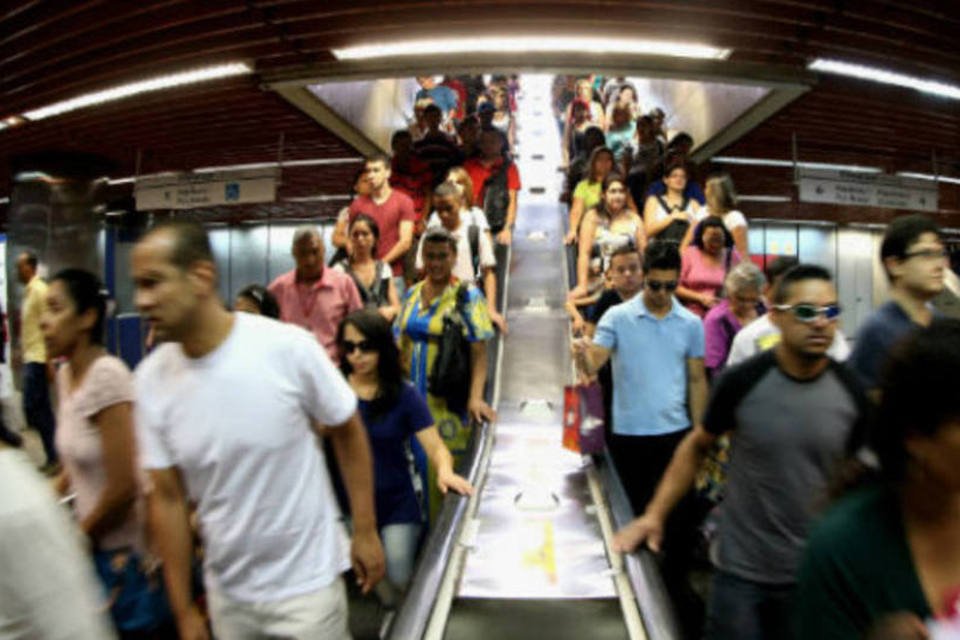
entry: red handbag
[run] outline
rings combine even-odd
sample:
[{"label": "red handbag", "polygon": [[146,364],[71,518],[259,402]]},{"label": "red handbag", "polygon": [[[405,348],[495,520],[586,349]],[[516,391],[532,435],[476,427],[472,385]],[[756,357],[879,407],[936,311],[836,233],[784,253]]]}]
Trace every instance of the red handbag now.
[{"label": "red handbag", "polygon": [[563,440],[563,448],[583,454],[594,454],[604,451],[605,441],[604,437],[606,425],[602,390],[599,384],[595,382],[587,384],[568,385],[564,387]]}]

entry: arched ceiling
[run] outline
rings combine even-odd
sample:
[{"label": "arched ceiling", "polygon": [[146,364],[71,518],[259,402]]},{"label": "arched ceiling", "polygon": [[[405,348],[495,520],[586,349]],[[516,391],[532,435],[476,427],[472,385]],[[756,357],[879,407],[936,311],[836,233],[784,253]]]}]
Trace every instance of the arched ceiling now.
[{"label": "arched ceiling", "polygon": [[[954,38],[960,31],[960,4],[954,0],[568,0],[535,1],[497,0],[364,1],[314,0],[33,0],[0,9],[0,118],[87,92],[165,73],[239,59],[252,63],[256,74],[155,93],[0,131],[0,197],[9,193],[10,157],[49,148],[99,152],[114,161],[119,175],[276,159],[282,145],[283,158],[348,157],[357,153],[303,113],[260,86],[261,78],[289,70],[336,62],[330,50],[340,46],[422,36],[548,32],[628,36],[695,41],[733,49],[730,64],[770,65],[802,71],[811,58],[828,56],[960,84],[960,51]],[[888,169],[932,172],[932,157],[943,173],[960,176],[960,103],[905,90],[824,77],[814,88],[723,152],[727,155],[788,158],[795,135],[803,159],[870,164]],[[344,192],[356,166],[347,164],[285,171],[281,196]],[[737,169],[735,175],[742,191],[770,187],[782,189],[780,173]],[[960,214],[955,188],[946,188],[941,207]]]}]

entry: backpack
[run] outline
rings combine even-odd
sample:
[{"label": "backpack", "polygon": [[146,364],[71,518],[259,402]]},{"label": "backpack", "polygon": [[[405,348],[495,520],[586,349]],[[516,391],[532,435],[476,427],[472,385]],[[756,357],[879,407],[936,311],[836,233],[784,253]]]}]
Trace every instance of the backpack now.
[{"label": "backpack", "polygon": [[474,279],[479,282],[481,277],[480,270],[479,239],[480,229],[475,223],[468,226],[468,240],[471,254],[471,263],[473,271]]},{"label": "backpack", "polygon": [[377,277],[372,287],[368,288],[363,284],[359,278],[350,267],[349,260],[343,262],[344,270],[352,279],[357,289],[365,308],[372,309],[377,309],[388,299],[389,281],[378,277],[382,271],[384,262],[377,260],[375,266]]},{"label": "backpack", "polygon": [[507,212],[510,202],[510,198],[508,186],[508,171],[512,164],[509,160],[505,160],[500,168],[485,180],[483,190],[483,209],[493,233],[498,233],[506,225]]},{"label": "backpack", "polygon": [[460,283],[457,288],[456,297],[456,304],[453,310],[444,316],[442,333],[438,340],[438,351],[428,377],[428,390],[430,394],[446,399],[447,408],[457,413],[463,412],[466,408],[469,396],[471,372],[470,359],[470,344],[464,335],[466,322],[467,283]]},{"label": "backpack", "polygon": [[[664,242],[669,242],[680,245],[691,223],[688,221],[673,220],[656,238],[657,241]],[[663,209],[669,214],[673,213],[674,209],[668,204],[663,196],[657,195],[657,199]],[[689,201],[688,197],[684,196],[679,211],[686,211]]]}]

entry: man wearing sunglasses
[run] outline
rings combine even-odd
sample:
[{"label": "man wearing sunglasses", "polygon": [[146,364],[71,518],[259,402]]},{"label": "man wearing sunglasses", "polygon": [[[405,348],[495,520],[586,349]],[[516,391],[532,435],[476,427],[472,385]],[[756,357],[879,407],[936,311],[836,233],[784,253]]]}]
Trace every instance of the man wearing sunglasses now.
[{"label": "man wearing sunglasses", "polygon": [[944,277],[948,262],[939,227],[928,217],[918,214],[898,218],[890,224],[882,240],[880,256],[890,284],[890,300],[879,307],[868,317],[858,333],[849,364],[860,377],[863,384],[872,391],[880,387],[879,375],[890,349],[901,339],[917,328],[928,326],[935,315],[929,303],[944,289]]},{"label": "man wearing sunglasses", "polygon": [[643,514],[615,535],[615,548],[629,552],[644,542],[655,551],[671,536],[669,529],[664,534],[664,522],[681,498],[689,492],[697,473],[719,435],[733,433],[726,492],[720,515],[717,564],[708,609],[707,640],[749,640],[789,638],[791,605],[798,563],[808,528],[826,497],[827,483],[836,466],[847,454],[857,450],[861,442],[869,402],[852,373],[828,357],[840,312],[830,273],[818,266],[798,265],[785,274],[775,293],[770,317],[782,335],[777,346],[725,371],[718,380],[701,427],[695,427],[680,444],[663,479]]},{"label": "man wearing sunglasses", "polygon": [[[677,446],[694,425],[699,425],[707,399],[707,385],[703,361],[705,349],[703,323],[674,297],[680,275],[681,259],[676,244],[652,242],[644,254],[644,285],[641,294],[609,309],[599,321],[594,337],[575,340],[571,347],[578,367],[583,374],[592,375],[610,359],[612,366],[613,392],[613,431],[607,442],[617,470],[635,513],[639,513],[649,500]],[[670,548],[666,549],[663,573],[667,587],[680,612],[679,618],[690,625],[689,632],[695,636],[699,609],[687,587],[686,575],[696,531],[696,509],[690,495],[670,519]]]}]

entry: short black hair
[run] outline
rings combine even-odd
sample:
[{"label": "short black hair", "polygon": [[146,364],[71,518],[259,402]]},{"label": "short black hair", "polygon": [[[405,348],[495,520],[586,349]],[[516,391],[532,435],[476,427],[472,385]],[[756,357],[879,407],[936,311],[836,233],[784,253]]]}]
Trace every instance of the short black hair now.
[{"label": "short black hair", "polygon": [[[881,245],[880,253],[881,261],[891,257],[904,258],[910,248],[924,233],[931,233],[941,238],[941,231],[938,225],[930,218],[921,214],[911,214],[894,219],[890,224],[884,234]],[[892,280],[892,276],[884,263],[884,268],[887,274],[888,278]]]},{"label": "short black hair", "polygon": [[101,346],[104,342],[104,330],[107,311],[108,292],[104,288],[98,276],[86,270],[75,268],[67,268],[57,273],[50,282],[62,282],[77,314],[81,314],[93,309],[96,315],[96,320],[90,332],[90,342]]},{"label": "short black hair", "polygon": [[631,237],[627,242],[614,250],[610,255],[610,262],[612,263],[613,258],[626,255],[636,255],[642,259],[639,249]]},{"label": "short black hair", "polygon": [[28,250],[24,250],[21,254],[26,262],[32,269],[36,269],[38,265],[38,258],[35,252]]},{"label": "short black hair", "polygon": [[391,137],[391,147],[395,145],[400,139],[405,138],[412,140],[412,135],[410,131],[406,129],[399,129],[394,132]]},{"label": "short black hair", "polygon": [[424,245],[428,243],[444,243],[449,246],[453,253],[457,253],[458,246],[456,238],[445,228],[437,226],[438,227],[431,227],[424,233],[422,241]]},{"label": "short black hair", "polygon": [[157,233],[164,232],[170,233],[174,240],[174,246],[169,255],[169,261],[180,270],[185,271],[192,267],[197,261],[207,261],[215,264],[212,248],[206,231],[198,222],[182,221],[163,221],[148,232],[147,236]]},{"label": "short black hair", "polygon": [[799,264],[799,260],[794,256],[778,256],[766,266],[766,274],[768,282],[772,284],[785,273],[790,269]]},{"label": "short black hair", "polygon": [[678,246],[674,243],[655,240],[648,245],[644,254],[644,262],[643,267],[645,274],[653,270],[675,270],[679,272],[681,268],[681,258]]},{"label": "short black hair", "polygon": [[244,298],[253,302],[259,310],[261,315],[278,320],[280,316],[280,310],[279,305],[275,297],[264,286],[257,284],[250,284],[236,294],[238,298]]},{"label": "short black hair", "polygon": [[724,236],[724,246],[731,249],[734,245],[734,238],[724,223],[722,218],[718,216],[708,216],[696,225],[693,233],[692,244],[702,251],[704,249],[703,236],[707,228],[717,227],[721,229]]},{"label": "short black hair", "polygon": [[438,105],[432,103],[426,106],[423,110],[424,115],[431,113],[435,113],[442,116],[442,111]]},{"label": "short black hair", "polygon": [[960,365],[960,319],[934,319],[929,327],[913,331],[892,349],[881,372],[881,402],[874,431],[870,438],[880,461],[880,477],[894,484],[902,480],[907,470],[909,455],[905,445],[910,436],[933,436],[947,422],[960,418],[960,397],[955,390],[955,375]]},{"label": "short black hair", "polygon": [[684,144],[688,145],[692,147],[694,143],[694,141],[691,135],[685,132],[678,132],[674,137],[670,139],[667,145],[668,149],[672,149],[679,145]]},{"label": "short black hair", "polygon": [[801,263],[787,270],[782,276],[779,283],[773,293],[773,302],[776,304],[784,304],[787,300],[789,296],[789,291],[795,283],[806,280],[819,280],[829,282],[833,281],[831,274],[827,269],[818,265]]}]

